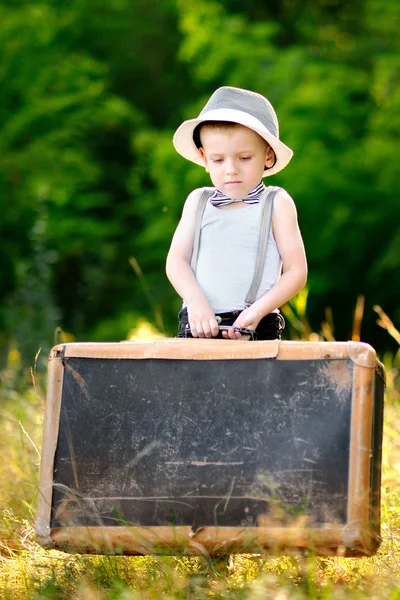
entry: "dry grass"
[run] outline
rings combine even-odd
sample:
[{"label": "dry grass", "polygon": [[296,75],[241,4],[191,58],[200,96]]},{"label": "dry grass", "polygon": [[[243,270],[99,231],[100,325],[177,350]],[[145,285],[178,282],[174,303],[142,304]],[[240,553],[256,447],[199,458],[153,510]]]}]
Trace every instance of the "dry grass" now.
[{"label": "dry grass", "polygon": [[400,600],[400,492],[397,484],[400,473],[400,404],[398,400],[397,366],[395,357],[384,357],[388,376],[388,386],[385,410],[382,495],[382,545],[376,556],[361,559],[317,558],[310,556],[286,556],[275,558],[264,556],[236,555],[229,570],[219,570],[218,564],[193,558],[162,557],[87,556],[65,554],[55,551],[46,551],[35,543],[33,528],[39,466],[39,457],[44,409],[44,376],[36,376],[34,386],[28,375],[20,373],[17,354],[10,357],[9,367],[1,376],[0,450],[2,458],[0,479],[0,598],[13,600],[24,599],[128,600],[139,599],[192,599],[210,598],[266,600],[329,599],[383,599]]}]

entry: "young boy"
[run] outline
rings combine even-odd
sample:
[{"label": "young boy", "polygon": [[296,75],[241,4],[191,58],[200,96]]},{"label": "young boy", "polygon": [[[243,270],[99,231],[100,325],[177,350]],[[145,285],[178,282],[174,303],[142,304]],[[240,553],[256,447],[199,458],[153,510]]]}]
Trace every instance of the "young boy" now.
[{"label": "young boy", "polygon": [[183,300],[183,307],[179,314],[179,337],[185,337],[185,329],[189,327],[192,337],[209,338],[219,336],[219,324],[233,325],[232,329],[224,330],[221,336],[232,339],[251,339],[237,330],[245,328],[256,331],[257,339],[279,339],[285,322],[278,309],[305,286],[307,274],[307,266],[303,242],[298,225],[295,204],[285,190],[279,188],[274,197],[271,226],[261,280],[254,302],[246,307],[246,297],[252,282],[259,244],[261,209],[267,193],[262,178],[273,174],[284,168],[292,158],[292,151],[279,140],[278,123],[274,109],[267,99],[257,93],[233,87],[221,87],[214,92],[198,118],[186,121],[178,128],[174,136],[174,146],[182,156],[206,168],[213,184],[201,221],[200,244],[195,272],[190,268],[195,234],[196,210],[204,189],[196,189],[190,193],[185,203],[181,219],[174,234],[167,259],[166,272],[170,281]]}]

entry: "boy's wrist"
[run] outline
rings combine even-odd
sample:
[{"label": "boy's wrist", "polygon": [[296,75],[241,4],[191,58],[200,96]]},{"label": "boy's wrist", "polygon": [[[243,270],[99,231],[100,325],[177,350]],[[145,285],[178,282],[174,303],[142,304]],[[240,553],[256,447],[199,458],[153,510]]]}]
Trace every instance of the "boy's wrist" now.
[{"label": "boy's wrist", "polygon": [[260,308],[260,307],[255,304],[253,304],[245,309],[246,312],[252,321],[256,320],[259,321],[265,316],[264,310],[263,312]]},{"label": "boy's wrist", "polygon": [[201,295],[197,294],[193,294],[195,295],[188,296],[184,298],[184,301],[186,305],[188,308],[194,305],[197,305],[199,302],[202,303],[204,299],[203,299]]}]

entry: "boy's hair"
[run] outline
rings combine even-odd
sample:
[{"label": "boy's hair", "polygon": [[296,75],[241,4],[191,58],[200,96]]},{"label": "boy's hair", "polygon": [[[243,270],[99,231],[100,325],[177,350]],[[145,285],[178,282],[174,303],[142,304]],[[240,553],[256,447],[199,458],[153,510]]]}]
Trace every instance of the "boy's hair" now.
[{"label": "boy's hair", "polygon": [[213,121],[204,121],[197,125],[193,132],[193,140],[197,148],[200,149],[202,146],[201,138],[200,134],[202,129],[207,126],[211,129],[229,130],[235,128],[240,124],[234,122],[226,121]]},{"label": "boy's hair", "polygon": [[[214,129],[226,131],[242,125],[238,123],[229,121],[210,121],[212,120],[202,122],[196,126],[193,132],[193,140],[197,148],[199,149],[202,147],[201,136],[201,130],[206,127],[210,128],[212,130]],[[271,148],[270,144],[260,136],[260,137],[267,147]],[[276,155],[274,151],[274,166],[276,162]],[[265,168],[268,169],[268,167]]]}]

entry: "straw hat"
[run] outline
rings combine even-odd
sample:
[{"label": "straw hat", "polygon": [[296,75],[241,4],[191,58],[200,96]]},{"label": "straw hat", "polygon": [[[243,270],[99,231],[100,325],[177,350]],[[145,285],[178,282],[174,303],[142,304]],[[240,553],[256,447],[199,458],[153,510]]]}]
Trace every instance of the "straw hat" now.
[{"label": "straw hat", "polygon": [[264,169],[263,177],[271,175],[283,169],[289,162],[294,152],[279,140],[279,127],[276,114],[270,102],[260,94],[239,88],[224,86],[215,91],[197,118],[183,122],[177,130],[173,138],[175,149],[185,158],[204,167],[203,160],[193,138],[195,127],[205,121],[226,121],[240,124],[253,130],[266,140],[275,152],[276,160],[273,167]]}]

